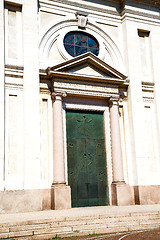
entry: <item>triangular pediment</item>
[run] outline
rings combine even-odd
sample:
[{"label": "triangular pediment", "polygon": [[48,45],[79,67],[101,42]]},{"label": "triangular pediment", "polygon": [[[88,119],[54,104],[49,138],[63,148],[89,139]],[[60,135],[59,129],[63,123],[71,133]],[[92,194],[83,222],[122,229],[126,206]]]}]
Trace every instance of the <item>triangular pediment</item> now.
[{"label": "triangular pediment", "polygon": [[69,70],[68,72],[77,74],[90,76],[105,77],[112,77],[116,78],[118,76],[113,76],[115,75],[109,72],[110,71],[106,72],[105,72],[100,69],[96,66],[90,63],[91,62],[87,62],[79,66],[75,67],[74,68]]},{"label": "triangular pediment", "polygon": [[89,76],[93,77],[114,79],[121,80],[125,80],[127,77],[103,61],[93,54],[89,52],[90,53],[86,53],[67,61],[57,65],[50,68],[49,71],[62,73],[66,73],[78,75],[83,76]]}]

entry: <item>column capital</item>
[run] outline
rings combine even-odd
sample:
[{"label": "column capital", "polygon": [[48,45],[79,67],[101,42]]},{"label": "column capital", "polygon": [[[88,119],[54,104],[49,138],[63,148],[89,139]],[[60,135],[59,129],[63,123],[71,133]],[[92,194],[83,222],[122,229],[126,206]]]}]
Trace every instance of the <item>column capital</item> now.
[{"label": "column capital", "polygon": [[109,106],[112,107],[114,105],[119,106],[119,101],[120,101],[119,97],[115,97],[117,96],[113,97],[110,97],[109,100]]},{"label": "column capital", "polygon": [[52,92],[51,95],[52,99],[55,100],[61,100],[62,102],[62,98],[67,96],[67,93],[65,92]]}]

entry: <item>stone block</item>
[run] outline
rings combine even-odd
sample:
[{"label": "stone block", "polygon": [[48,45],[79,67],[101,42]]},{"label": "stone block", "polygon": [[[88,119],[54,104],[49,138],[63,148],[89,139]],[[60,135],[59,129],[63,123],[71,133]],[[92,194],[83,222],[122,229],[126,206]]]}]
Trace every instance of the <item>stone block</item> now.
[{"label": "stone block", "polygon": [[79,230],[81,231],[78,230],[73,232],[74,236],[83,236],[87,235],[91,234],[89,235],[94,234],[95,234],[95,230],[90,230],[86,229],[88,230]]},{"label": "stone block", "polygon": [[126,215],[118,213],[118,210],[116,215],[116,212],[114,215],[113,213],[106,216],[102,215],[99,216],[99,218],[108,218],[112,221],[113,220],[114,222],[116,218],[127,217],[129,217],[131,215],[126,213],[124,214]]},{"label": "stone block", "polygon": [[87,230],[84,229],[79,231],[78,235],[82,235],[95,234],[103,234],[107,233],[106,234],[110,233],[121,232],[127,232],[128,230],[128,228],[126,227],[122,227],[108,228],[104,226],[100,228],[96,228]]},{"label": "stone block", "polygon": [[109,222],[109,218],[108,220],[106,219],[89,219],[91,220],[87,220],[87,225],[94,224],[107,224]]},{"label": "stone block", "polygon": [[[123,227],[118,226],[113,228],[108,227],[107,230],[106,228],[104,233],[108,233],[121,232],[127,232],[128,231],[128,227],[126,226],[121,226]],[[97,231],[97,233],[98,233],[98,232]]]},{"label": "stone block", "polygon": [[[78,220],[76,221],[68,221],[60,222],[59,221],[58,226],[71,226],[84,225],[86,224],[86,220],[81,220],[81,219],[80,217],[78,222]],[[51,223],[51,227],[54,226],[54,222],[53,225]]]},{"label": "stone block", "polygon": [[118,220],[118,218],[111,217],[107,217],[103,218],[104,217],[100,216],[100,219],[102,219],[106,221],[107,222],[114,222]]},{"label": "stone block", "polygon": [[130,217],[124,217],[126,216],[118,218],[118,222],[126,222],[136,220],[134,218]]},{"label": "stone block", "polygon": [[9,233],[0,233],[0,239],[7,239],[9,237]]},{"label": "stone block", "polygon": [[35,224],[44,224],[56,222],[63,221],[65,221],[65,217],[61,217],[63,218],[58,218],[46,219],[32,220],[27,221],[27,224],[32,224],[30,225]]},{"label": "stone block", "polygon": [[33,235],[33,231],[29,230],[31,231],[26,231],[14,232],[10,232],[9,234],[9,238],[18,237],[28,236],[32,236]]},{"label": "stone block", "polygon": [[[58,221],[56,222],[52,222],[50,225],[51,228],[55,228],[60,226],[59,223],[60,225],[61,221],[60,222]],[[62,222],[62,223],[66,223],[64,222],[66,221]],[[64,225],[63,224],[63,226],[64,226]]]},{"label": "stone block", "polygon": [[131,217],[136,216],[134,217],[140,218],[138,217],[143,218],[147,218],[145,219],[153,218],[153,216],[156,217],[160,217],[159,214],[159,213],[157,210],[156,212],[154,211],[152,212],[136,212],[130,213]]},{"label": "stone block", "polygon": [[21,237],[20,240],[43,240],[55,238],[57,235],[56,233],[50,233],[52,234],[48,234],[42,235],[44,234],[40,235],[35,235],[27,237]]},{"label": "stone block", "polygon": [[81,216],[77,215],[79,216],[76,216],[72,217],[74,216],[68,217],[66,215],[66,220],[69,221],[75,221],[81,219],[81,220],[85,220],[96,219],[100,217],[96,215],[92,216],[88,215],[90,216]]},{"label": "stone block", "polygon": [[157,220],[153,219],[151,220],[140,220],[140,225],[150,225],[157,224],[157,226],[160,226],[160,220]]},{"label": "stone block", "polygon": [[160,187],[159,185],[155,186],[151,185],[153,186],[138,186],[139,194],[139,201],[141,205],[152,204],[159,204],[160,202]]},{"label": "stone block", "polygon": [[77,234],[72,233],[74,232],[66,232],[62,233],[59,233],[55,236],[62,238],[66,237],[65,238],[67,237],[67,238],[71,239],[68,237],[74,237],[79,235]]},{"label": "stone block", "polygon": [[131,225],[131,226],[138,225],[137,221],[130,221],[126,222],[120,222],[112,223],[108,224],[108,227],[110,228],[114,227],[113,228],[126,226],[127,227]]},{"label": "stone block", "polygon": [[11,232],[23,231],[27,230],[42,229],[40,228],[44,229],[45,228],[46,229],[51,227],[50,223],[48,224],[41,224],[27,225],[18,226],[10,227],[9,230]]},{"label": "stone block", "polygon": [[51,208],[55,210],[66,209],[70,209],[71,207],[71,191],[70,186],[66,186],[65,184],[54,184],[56,185],[52,185],[51,192]]},{"label": "stone block", "polygon": [[157,224],[154,224],[150,225],[144,225],[130,226],[128,228],[129,231],[133,231],[136,230],[136,231],[140,230],[144,230],[147,229],[145,230],[150,229],[157,229],[158,228]]},{"label": "stone block", "polygon": [[125,182],[115,182],[117,183],[112,183],[111,187],[112,195],[112,204],[115,205],[119,206],[132,205],[134,204],[134,200],[132,190],[129,185],[124,183]]},{"label": "stone block", "polygon": [[0,233],[5,233],[9,232],[9,228],[3,227],[1,229],[1,225],[0,227]]},{"label": "stone block", "polygon": [[34,230],[34,235],[40,235],[45,234],[56,233],[67,232],[71,232],[72,231],[72,227],[58,227],[60,228],[56,228],[44,229]]},{"label": "stone block", "polygon": [[3,192],[4,191],[0,191],[0,213],[3,212],[3,213],[8,212],[6,213],[18,212],[37,211],[38,211],[51,208],[51,196],[50,189],[36,189],[32,190],[11,190]]},{"label": "stone block", "polygon": [[88,230],[93,230],[101,228],[107,228],[107,224],[90,224],[88,225],[83,225],[77,226],[73,226],[73,231],[77,231]]}]

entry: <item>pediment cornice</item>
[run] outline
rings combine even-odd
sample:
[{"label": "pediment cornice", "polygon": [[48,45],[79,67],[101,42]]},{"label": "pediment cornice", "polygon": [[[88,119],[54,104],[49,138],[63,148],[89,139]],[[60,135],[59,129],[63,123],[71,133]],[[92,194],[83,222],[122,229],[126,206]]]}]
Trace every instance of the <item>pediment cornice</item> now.
[{"label": "pediment cornice", "polygon": [[[94,97],[105,98],[109,99],[111,97],[121,97],[123,98],[127,96],[127,90],[129,82],[126,76],[107,64],[91,53],[86,53],[67,61],[52,67],[48,68],[45,70],[40,70],[41,86],[50,86],[51,91],[58,92],[63,92],[67,93],[67,96],[73,96]],[[86,73],[87,69],[89,71]]]},{"label": "pediment cornice", "polygon": [[97,82],[102,82],[108,84],[106,83],[110,84],[123,85],[128,85],[128,81],[126,81],[122,79],[106,77],[92,76],[90,75],[88,76],[80,74],[70,73],[61,72],[53,71],[55,72],[50,72],[49,77],[49,78],[54,80],[59,79],[65,79],[69,81],[69,80],[73,80],[94,82],[96,81]]},{"label": "pediment cornice", "polygon": [[[67,61],[52,67],[46,69],[46,77],[49,78],[55,78],[53,79],[60,78],[75,79],[81,81],[79,80],[88,81],[99,81],[118,84],[123,84],[126,82],[127,78],[126,76],[109,65],[103,61],[93,54],[91,53],[86,53]],[[75,72],[72,70],[77,69],[84,66],[88,66],[94,69],[93,74],[86,74],[85,72],[85,68],[81,73],[77,72],[79,71]],[[95,74],[94,73],[95,72],[96,73],[96,70],[99,75]]]}]

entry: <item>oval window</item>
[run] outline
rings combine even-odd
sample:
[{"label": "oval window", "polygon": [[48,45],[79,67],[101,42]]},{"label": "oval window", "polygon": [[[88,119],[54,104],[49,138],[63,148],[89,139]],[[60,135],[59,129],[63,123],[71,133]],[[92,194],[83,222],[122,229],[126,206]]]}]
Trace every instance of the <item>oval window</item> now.
[{"label": "oval window", "polygon": [[98,56],[99,50],[99,44],[97,40],[92,36],[89,34],[79,31],[73,31],[68,33],[67,33],[64,38],[64,46],[66,50],[71,56],[75,57],[87,52],[91,52],[97,56]]}]

